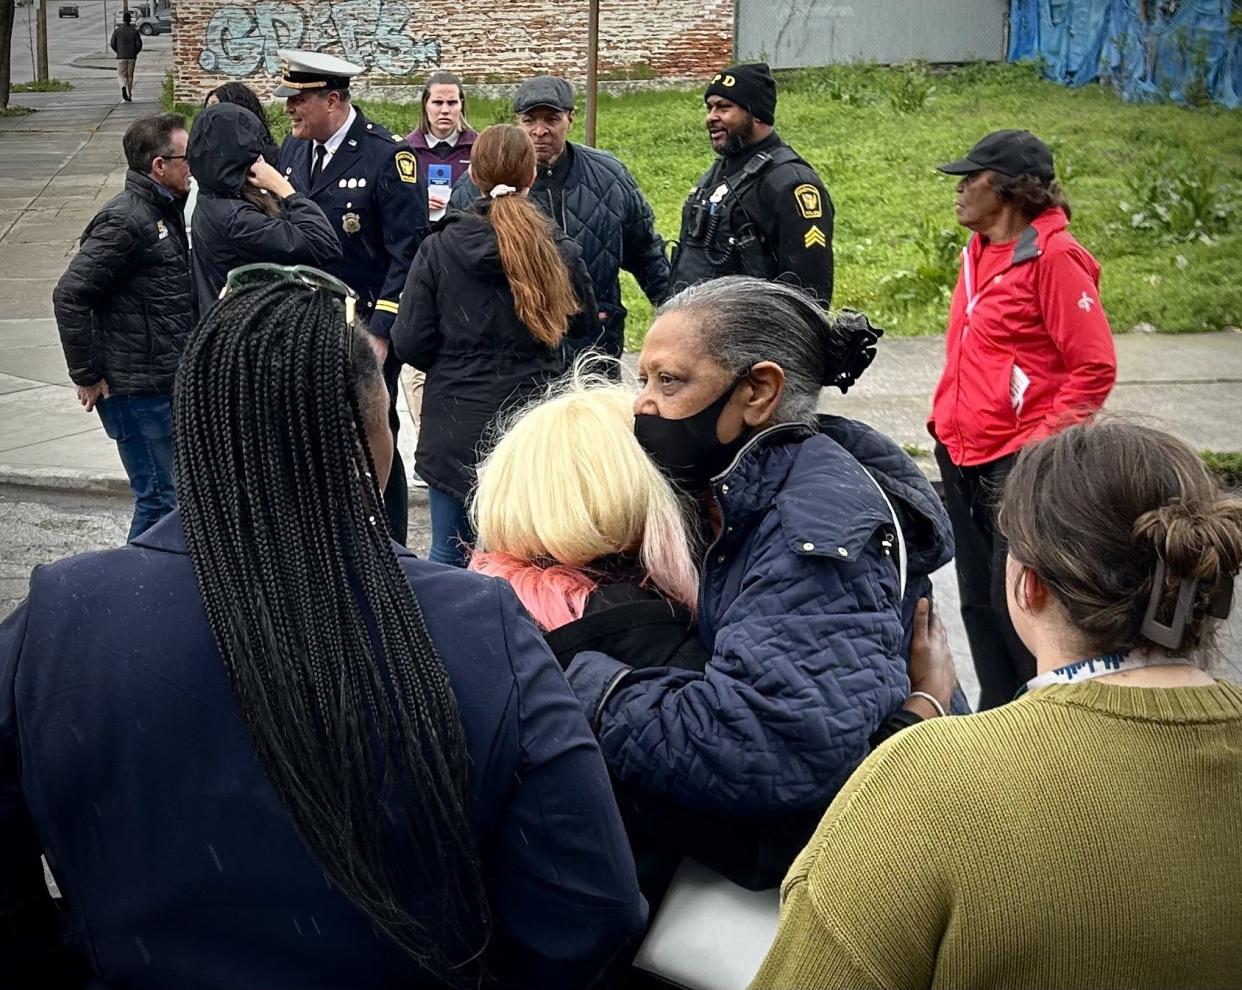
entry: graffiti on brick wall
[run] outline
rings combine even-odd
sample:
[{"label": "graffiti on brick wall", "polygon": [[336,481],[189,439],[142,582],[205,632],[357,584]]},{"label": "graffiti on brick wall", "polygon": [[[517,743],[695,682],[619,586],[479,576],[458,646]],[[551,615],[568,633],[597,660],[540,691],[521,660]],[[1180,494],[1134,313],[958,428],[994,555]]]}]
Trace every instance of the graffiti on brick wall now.
[{"label": "graffiti on brick wall", "polygon": [[323,0],[306,7],[278,0],[247,5],[228,4],[215,9],[209,20],[198,64],[207,72],[242,78],[259,73],[276,76],[282,69],[277,49],[292,48],[339,51],[343,57],[370,70],[399,75],[440,62],[440,43],[437,39],[412,37],[404,32],[412,14],[411,5],[400,0],[341,0],[334,2]]}]

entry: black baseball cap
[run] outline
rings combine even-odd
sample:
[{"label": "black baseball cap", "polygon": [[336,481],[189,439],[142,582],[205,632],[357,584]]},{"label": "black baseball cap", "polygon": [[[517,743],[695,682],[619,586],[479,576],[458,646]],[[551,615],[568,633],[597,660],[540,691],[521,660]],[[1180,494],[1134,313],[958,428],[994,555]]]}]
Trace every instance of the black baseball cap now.
[{"label": "black baseball cap", "polygon": [[1027,130],[1002,130],[988,134],[972,147],[965,157],[937,167],[939,171],[953,175],[964,175],[984,170],[991,170],[1009,177],[1033,175],[1048,183],[1055,177],[1052,152],[1047,145]]},{"label": "black baseball cap", "polygon": [[519,115],[537,107],[545,106],[562,111],[574,111],[574,91],[571,85],[562,78],[544,75],[534,77],[521,84],[515,94],[513,101],[513,111]]}]

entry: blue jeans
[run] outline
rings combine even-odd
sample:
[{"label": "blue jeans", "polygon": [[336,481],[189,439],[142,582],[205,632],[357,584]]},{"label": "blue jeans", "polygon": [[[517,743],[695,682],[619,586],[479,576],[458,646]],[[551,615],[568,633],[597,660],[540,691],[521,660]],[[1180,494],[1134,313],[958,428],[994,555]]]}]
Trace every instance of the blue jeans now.
[{"label": "blue jeans", "polygon": [[473,542],[474,536],[464,504],[452,496],[429,486],[428,491],[431,528],[431,537],[428,558],[435,562],[461,567],[467,566],[469,555],[468,546]]},{"label": "blue jeans", "polygon": [[134,495],[134,511],[128,538],[130,542],[175,508],[175,492],[173,472],[172,401],[170,396],[114,396],[100,400],[96,406],[105,431],[116,443]]}]

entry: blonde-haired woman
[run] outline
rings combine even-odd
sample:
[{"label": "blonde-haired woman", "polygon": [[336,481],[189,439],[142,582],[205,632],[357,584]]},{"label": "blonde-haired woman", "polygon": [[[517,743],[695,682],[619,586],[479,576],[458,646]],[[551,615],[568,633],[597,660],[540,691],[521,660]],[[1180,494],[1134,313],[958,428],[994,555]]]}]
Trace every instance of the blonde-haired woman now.
[{"label": "blonde-haired woman", "polygon": [[670,625],[669,651],[652,650],[650,641],[643,637],[642,666],[670,663],[692,623],[698,588],[685,515],[676,493],[634,439],[631,391],[581,370],[581,363],[572,377],[552,388],[549,397],[520,411],[480,466],[471,512],[478,543],[470,568],[506,579],[556,649],[559,631],[589,616],[592,620],[574,628],[571,638],[584,643],[597,633],[597,618],[614,608],[626,613],[625,635],[645,636],[637,626]]},{"label": "blonde-haired woman", "polygon": [[566,369],[566,337],[589,339],[594,330],[595,296],[578,248],[526,199],[536,174],[535,151],[528,135],[513,125],[495,125],[485,130],[475,142],[469,174],[485,196],[470,212],[448,214],[439,230],[424,239],[407,278],[400,315],[391,333],[397,357],[427,374],[416,459],[417,472],[428,483],[432,528],[430,559],[463,567],[473,536],[465,510],[482,435],[498,413],[529,396]]},{"label": "blonde-haired woman", "polygon": [[[694,550],[697,539],[677,494],[636,441],[633,431],[633,393],[601,376],[584,374],[581,359],[572,376],[550,388],[548,397],[519,411],[478,469],[478,483],[470,509],[478,540],[469,568],[508,580],[564,668],[583,651],[605,651],[635,669],[672,668],[702,672],[711,654],[700,643],[696,618],[698,579]],[[645,800],[638,792],[614,781],[614,787],[634,855],[641,889],[654,913],[679,862],[688,852],[721,868],[703,836],[723,824],[661,802]]]}]

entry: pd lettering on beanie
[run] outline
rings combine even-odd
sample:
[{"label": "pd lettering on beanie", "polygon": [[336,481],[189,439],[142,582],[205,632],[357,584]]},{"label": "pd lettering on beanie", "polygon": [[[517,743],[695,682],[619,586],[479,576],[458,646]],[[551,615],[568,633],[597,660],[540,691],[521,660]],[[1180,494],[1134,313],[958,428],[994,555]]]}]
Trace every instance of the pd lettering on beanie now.
[{"label": "pd lettering on beanie", "polygon": [[745,63],[730,67],[717,74],[707,87],[704,98],[715,95],[741,106],[759,121],[773,126],[777,100],[776,84],[767,63]]}]

